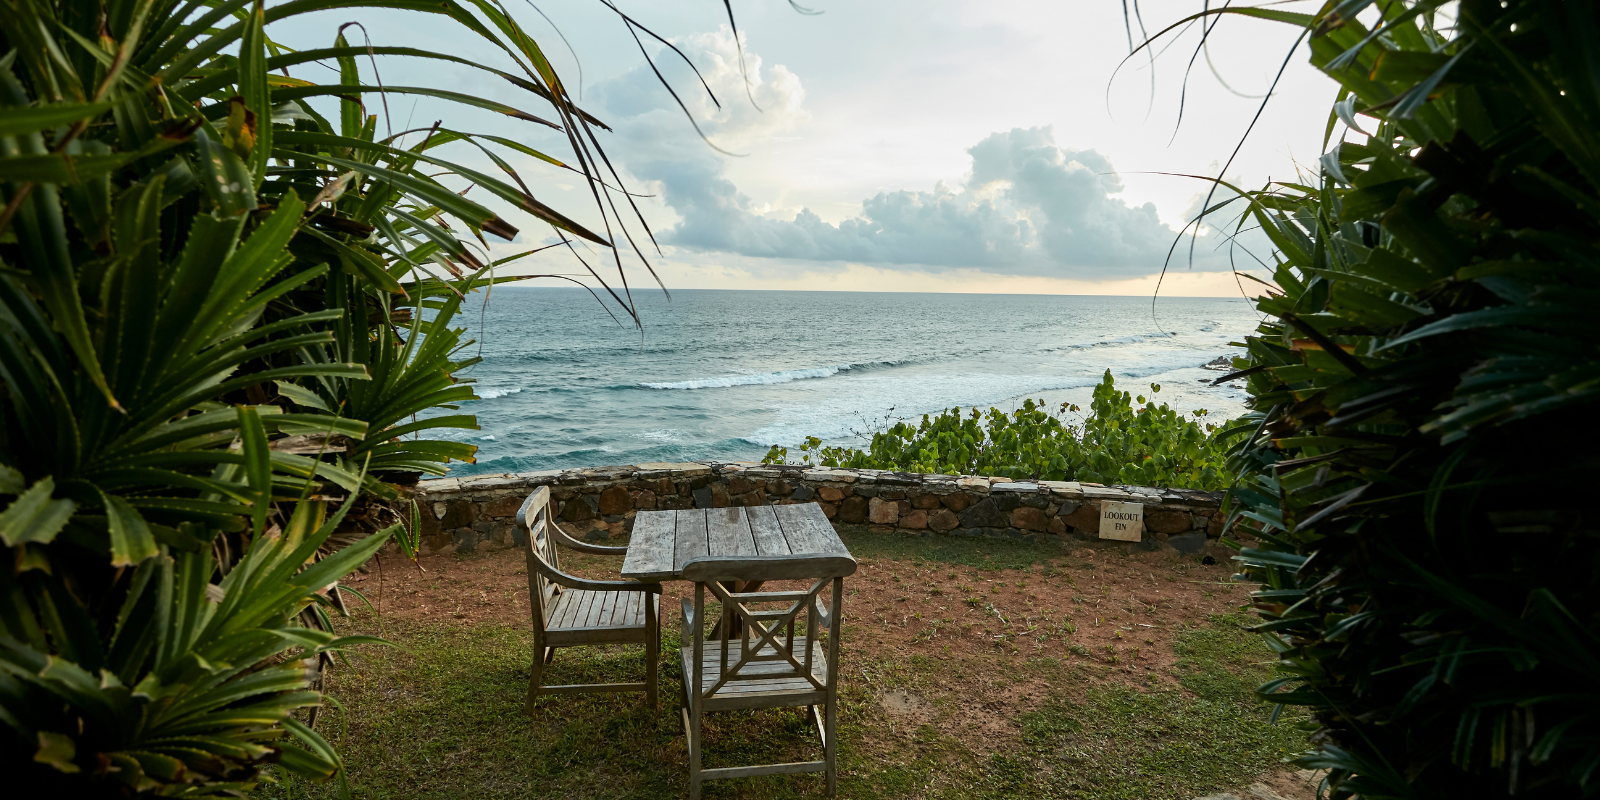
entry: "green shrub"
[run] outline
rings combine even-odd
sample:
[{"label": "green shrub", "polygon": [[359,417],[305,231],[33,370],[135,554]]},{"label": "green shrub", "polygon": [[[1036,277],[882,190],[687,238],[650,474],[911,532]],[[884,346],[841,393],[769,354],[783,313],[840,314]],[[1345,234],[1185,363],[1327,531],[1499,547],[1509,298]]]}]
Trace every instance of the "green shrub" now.
[{"label": "green shrub", "polygon": [[[477,428],[473,416],[435,413],[475,396],[453,373],[472,363],[453,318],[466,293],[490,283],[478,245],[484,233],[511,239],[517,231],[473,196],[520,209],[560,232],[609,244],[536,199],[491,145],[543,158],[510,138],[470,136],[440,124],[402,139],[362,102],[382,93],[421,95],[543,123],[510,105],[428,87],[380,86],[359,72],[357,58],[407,56],[473,68],[540,104],[576,145],[598,122],[575,106],[536,44],[498,4],[356,0],[151,2],[147,0],[0,0],[0,626],[0,766],[9,787],[75,796],[230,795],[252,787],[267,764],[321,779],[339,770],[338,756],[296,711],[319,704],[314,682],[330,651],[349,645],[317,626],[330,587],[394,533],[396,485],[473,456],[472,445],[425,436],[440,428]],[[376,6],[405,11],[418,23],[463,25],[518,70],[516,75],[480,66],[481,59],[408,48],[353,46],[331,29],[328,47],[290,47],[267,39],[266,25],[313,12],[359,15]],[[439,157],[448,143],[490,156],[504,177],[480,173]],[[316,62],[337,65],[333,84],[317,84],[286,73]],[[329,120],[306,98],[321,98],[339,113]],[[590,161],[573,170],[596,180]]]},{"label": "green shrub", "polygon": [[[1584,331],[1600,292],[1600,5],[1539,0],[1473,0],[1448,7],[1433,2],[1331,3],[1317,16],[1250,10],[1306,29],[1314,63],[1348,92],[1329,118],[1371,131],[1330,147],[1314,180],[1245,193],[1244,225],[1259,225],[1272,239],[1278,260],[1274,289],[1256,302],[1267,318],[1247,347],[1252,431],[1234,457],[1243,477],[1229,495],[1236,513],[1258,529],[1259,545],[1240,552],[1246,575],[1264,584],[1254,597],[1263,632],[1279,655],[1278,677],[1259,690],[1270,699],[1311,710],[1320,724],[1317,748],[1298,763],[1329,770],[1333,798],[1577,797],[1600,792],[1600,696],[1591,684],[1600,666],[1600,537],[1591,493],[1600,462],[1588,441],[1600,398],[1600,340]],[[1354,19],[1369,6],[1379,28]]]},{"label": "green shrub", "polygon": [[[925,473],[996,476],[1030,480],[1055,480],[1216,490],[1226,485],[1226,449],[1217,425],[1205,421],[1206,411],[1196,411],[1192,420],[1163,405],[1153,405],[1160,384],[1150,384],[1151,399],[1117,390],[1109,369],[1094,390],[1088,415],[1074,425],[1066,415],[1081,412],[1077,406],[1064,404],[1052,414],[1041,401],[1025,400],[1021,408],[1009,414],[992,407],[986,414],[974,409],[965,417],[959,409],[948,409],[936,415],[925,415],[916,427],[902,421],[873,434],[867,449],[825,446],[813,436],[798,448],[802,462],[834,467],[883,469]],[[774,446],[763,463],[786,463],[788,449]]]}]

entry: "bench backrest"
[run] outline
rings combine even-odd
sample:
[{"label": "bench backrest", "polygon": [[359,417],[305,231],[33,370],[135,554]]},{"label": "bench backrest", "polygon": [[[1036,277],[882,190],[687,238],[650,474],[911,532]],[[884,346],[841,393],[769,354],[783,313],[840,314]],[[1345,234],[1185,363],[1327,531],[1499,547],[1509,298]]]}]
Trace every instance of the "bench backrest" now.
[{"label": "bench backrest", "polygon": [[516,520],[524,535],[525,554],[527,561],[528,586],[533,620],[542,628],[547,612],[560,588],[546,577],[539,562],[553,570],[560,572],[559,552],[549,528],[557,523],[551,518],[550,488],[541,486],[534,490],[518,511]]}]

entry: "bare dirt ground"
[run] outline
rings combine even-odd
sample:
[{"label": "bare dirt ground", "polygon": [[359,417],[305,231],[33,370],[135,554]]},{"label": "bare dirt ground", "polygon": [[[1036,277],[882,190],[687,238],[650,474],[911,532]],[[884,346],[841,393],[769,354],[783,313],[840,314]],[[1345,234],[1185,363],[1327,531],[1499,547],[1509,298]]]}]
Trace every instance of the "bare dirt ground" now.
[{"label": "bare dirt ground", "polygon": [[[846,537],[858,559],[859,571],[846,580],[845,633],[857,676],[874,688],[891,724],[880,736],[905,740],[928,726],[956,738],[975,753],[989,753],[1017,739],[1020,717],[1052,695],[1080,695],[1091,687],[1120,685],[1143,690],[1177,682],[1174,636],[1222,614],[1236,613],[1248,600],[1249,586],[1230,581],[1232,552],[1212,544],[1202,555],[1130,550],[1120,543],[1070,542],[1024,569],[913,557],[911,549],[874,547],[870,533]],[[447,621],[453,625],[526,624],[530,612],[525,556],[519,548],[466,555],[436,554],[411,562],[391,556],[375,561],[344,583],[366,597],[381,625]],[[1316,796],[1307,774],[1285,771],[1260,776],[1260,783],[1232,791],[1240,800],[1310,800]],[[562,568],[587,578],[616,579],[618,559],[570,554]],[[667,582],[661,602],[664,627],[676,628],[678,599],[693,592],[689,583]],[[872,672],[905,662],[923,664],[915,680]],[[1028,668],[1041,661],[1079,665],[1064,682],[1062,672]],[[981,703],[950,703],[940,698],[978,697]]]}]

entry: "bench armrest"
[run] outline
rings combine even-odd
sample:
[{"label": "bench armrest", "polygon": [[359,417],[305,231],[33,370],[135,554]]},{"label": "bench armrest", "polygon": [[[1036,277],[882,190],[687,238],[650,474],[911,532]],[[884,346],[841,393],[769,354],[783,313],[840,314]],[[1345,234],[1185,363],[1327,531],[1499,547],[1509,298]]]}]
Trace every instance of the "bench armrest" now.
[{"label": "bench armrest", "polygon": [[598,555],[623,556],[626,554],[627,548],[623,546],[605,546],[582,542],[571,537],[557,524],[552,519],[548,526],[548,532],[560,546],[580,552]]},{"label": "bench armrest", "polygon": [[565,588],[595,591],[633,591],[659,594],[662,590],[661,583],[649,583],[630,580],[614,581],[603,581],[586,579],[571,575],[550,566],[541,558],[530,559],[535,569],[548,580]]},{"label": "bench armrest", "polygon": [[816,615],[819,625],[824,628],[830,628],[832,623],[831,610],[826,608],[817,597],[812,597],[812,610]]}]

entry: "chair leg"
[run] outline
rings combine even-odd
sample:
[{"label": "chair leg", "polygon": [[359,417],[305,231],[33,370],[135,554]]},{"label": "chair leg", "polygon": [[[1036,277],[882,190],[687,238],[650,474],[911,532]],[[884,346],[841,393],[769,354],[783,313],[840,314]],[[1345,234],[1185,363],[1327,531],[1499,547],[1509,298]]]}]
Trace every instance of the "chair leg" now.
[{"label": "chair leg", "polygon": [[524,712],[531,715],[534,711],[534,705],[542,684],[542,674],[544,665],[548,662],[545,651],[553,652],[553,648],[541,648],[533,660],[531,667],[531,672],[528,691],[526,696]]},{"label": "chair leg", "polygon": [[554,655],[556,651],[556,647],[548,647],[544,649],[544,656],[543,663],[548,664],[552,663]]},{"label": "chair leg", "polygon": [[648,638],[646,644],[646,685],[647,703],[652,712],[656,711],[658,704],[658,673],[659,667],[660,633],[658,626],[653,635]]},{"label": "chair leg", "polygon": [[826,720],[825,753],[827,784],[827,795],[832,798],[837,792],[837,698],[830,695],[826,702]]},{"label": "chair leg", "polygon": [[689,790],[689,800],[700,800],[702,791],[701,768],[701,717],[697,711],[686,711],[686,721],[690,785]]}]

